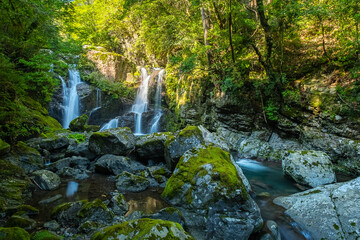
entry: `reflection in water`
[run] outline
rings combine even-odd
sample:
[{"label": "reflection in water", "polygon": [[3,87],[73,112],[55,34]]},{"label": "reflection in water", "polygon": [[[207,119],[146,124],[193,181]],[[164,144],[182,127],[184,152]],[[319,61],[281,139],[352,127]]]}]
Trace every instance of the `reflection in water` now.
[{"label": "reflection in water", "polygon": [[73,197],[75,193],[76,193],[78,189],[78,185],[80,185],[76,182],[70,181],[68,184],[66,192],[66,196],[69,197]]}]

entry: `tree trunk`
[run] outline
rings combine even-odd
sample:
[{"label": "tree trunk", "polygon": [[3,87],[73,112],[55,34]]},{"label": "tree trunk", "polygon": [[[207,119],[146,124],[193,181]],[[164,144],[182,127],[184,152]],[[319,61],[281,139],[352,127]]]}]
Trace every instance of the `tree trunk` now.
[{"label": "tree trunk", "polygon": [[[203,24],[204,38],[204,42],[205,46],[209,46],[209,43],[207,37],[208,33],[209,25],[208,15],[203,7],[201,9],[202,22]],[[212,58],[211,59],[211,54],[209,50],[207,50],[208,63],[209,67],[211,66]]]}]

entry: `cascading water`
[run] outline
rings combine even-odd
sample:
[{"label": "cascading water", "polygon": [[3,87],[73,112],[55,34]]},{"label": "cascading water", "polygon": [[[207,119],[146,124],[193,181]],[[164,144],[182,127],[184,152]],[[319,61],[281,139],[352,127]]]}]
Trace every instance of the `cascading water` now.
[{"label": "cascading water", "polygon": [[162,84],[163,76],[165,72],[164,68],[163,70],[160,71],[158,75],[157,86],[155,97],[155,108],[154,106],[155,115],[151,122],[151,127],[150,131],[151,133],[158,132],[159,124],[161,116],[163,115],[161,106],[161,102]]},{"label": "cascading water", "polygon": [[68,128],[72,120],[79,116],[79,97],[77,93],[77,86],[80,82],[81,83],[79,71],[75,69],[75,67],[69,69],[69,77],[70,79],[69,84],[69,88],[67,88],[64,80],[60,77],[62,81],[63,93],[63,105],[64,111],[63,126],[64,128]]},{"label": "cascading water", "polygon": [[118,126],[118,120],[119,122],[118,118],[114,118],[104,125],[103,124],[102,128],[99,130],[102,131],[113,128],[117,128]]},{"label": "cascading water", "polygon": [[97,89],[97,95],[96,104],[96,108],[100,108],[101,106],[101,91],[98,87]]},{"label": "cascading water", "polygon": [[142,133],[141,124],[142,114],[147,111],[148,107],[148,88],[150,77],[147,72],[145,68],[141,68],[141,76],[142,82],[139,89],[137,93],[137,96],[133,105],[132,108],[131,112],[135,113],[135,135],[140,135],[144,133]]}]

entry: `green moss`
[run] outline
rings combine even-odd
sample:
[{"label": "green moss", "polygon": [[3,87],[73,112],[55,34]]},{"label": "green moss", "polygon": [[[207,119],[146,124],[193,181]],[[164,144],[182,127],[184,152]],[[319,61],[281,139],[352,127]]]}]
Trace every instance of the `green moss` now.
[{"label": "green moss", "polygon": [[83,115],[77,118],[73,119],[70,123],[69,127],[71,131],[84,131],[84,127],[87,123],[88,120],[88,116],[85,114],[83,114]]},{"label": "green moss", "polygon": [[338,225],[337,224],[333,224],[333,226],[335,230],[339,230],[340,229]]},{"label": "green moss", "polygon": [[0,155],[3,155],[9,152],[10,150],[10,145],[1,139],[0,140]]},{"label": "green moss", "polygon": [[19,215],[12,215],[7,221],[5,225],[5,227],[19,227],[27,229],[32,229],[34,226],[35,228],[36,223],[34,220],[27,217],[17,216]]},{"label": "green moss", "polygon": [[83,134],[75,133],[71,133],[73,134],[69,134],[68,137],[70,139],[74,139],[79,143],[83,142],[87,139],[86,138]]},{"label": "green moss", "polygon": [[196,126],[187,126],[187,127],[180,131],[179,136],[182,137],[190,137],[196,135],[194,136],[198,136],[202,137],[202,133],[200,129]]},{"label": "green moss", "polygon": [[303,196],[307,196],[308,195],[320,193],[323,191],[319,190],[315,190],[310,192],[309,192],[302,195]]},{"label": "green moss", "polygon": [[68,209],[72,206],[73,203],[71,202],[66,202],[68,203],[64,203],[59,205],[54,208],[51,214],[52,218],[53,218],[59,214],[59,213],[64,211]]},{"label": "green moss", "polygon": [[37,155],[41,157],[40,153],[37,150],[26,145],[27,144],[21,141],[20,141],[14,146],[13,151],[21,155],[30,154]]},{"label": "green moss", "polygon": [[35,215],[39,214],[39,210],[36,208],[30,205],[22,205],[18,206],[9,208],[6,209],[7,216],[8,215],[16,214],[19,215],[19,213],[21,213],[29,215]]},{"label": "green moss", "polygon": [[172,215],[172,214],[177,213],[180,215],[182,215],[180,211],[181,210],[176,209],[178,208],[170,207],[166,207],[168,208],[162,209],[164,210],[168,213]]},{"label": "green moss", "polygon": [[147,182],[148,181],[147,178],[140,176],[135,175],[125,171],[116,176],[116,180],[117,179],[120,177],[124,176],[128,178],[129,179],[128,184],[130,187],[133,184],[140,184],[144,182]]},{"label": "green moss", "polygon": [[23,229],[18,227],[10,228],[4,228],[0,227],[0,240],[30,240],[30,236],[28,232],[27,232]]},{"label": "green moss", "polygon": [[36,232],[32,234],[31,235],[31,240],[59,240],[63,239],[63,238],[51,232],[46,230],[41,230],[43,231]]},{"label": "green moss", "polygon": [[[170,239],[168,240],[184,239],[177,235],[172,231],[176,228],[182,231],[186,234],[186,239],[195,239],[188,235],[187,235],[183,229],[180,224],[168,221],[149,219],[142,219],[134,220],[109,227],[95,234],[92,238],[92,240],[121,239],[131,239],[135,240],[146,239],[152,240],[159,239]],[[161,237],[153,232],[163,232],[168,233],[163,237]]]},{"label": "green moss", "polygon": [[[194,153],[190,156],[183,155],[176,167],[176,172],[170,177],[162,194],[165,199],[170,199],[179,194],[183,191],[182,186],[187,183],[191,186],[185,194],[187,203],[191,203],[193,199],[192,194],[193,188],[196,188],[195,178],[210,174],[212,181],[218,183],[217,192],[215,198],[220,198],[228,196],[232,194],[237,190],[241,190],[242,201],[248,199],[248,195],[245,187],[234,166],[231,161],[230,154],[217,147],[209,146],[209,147],[190,150]],[[209,163],[212,167],[213,171],[210,173],[203,167]]]},{"label": "green moss", "polygon": [[105,211],[108,210],[105,204],[99,199],[95,199],[95,200],[91,202],[87,202],[87,200],[80,209],[77,214],[79,217],[83,218],[90,215],[95,209],[99,209],[99,208]]},{"label": "green moss", "polygon": [[96,125],[89,125],[85,124],[84,126],[84,130],[88,132],[96,132],[100,130],[100,126]]}]

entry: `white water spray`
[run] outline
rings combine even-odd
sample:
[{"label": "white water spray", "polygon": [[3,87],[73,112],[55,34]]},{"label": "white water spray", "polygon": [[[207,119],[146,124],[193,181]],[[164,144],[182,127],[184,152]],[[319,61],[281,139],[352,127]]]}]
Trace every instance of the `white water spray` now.
[{"label": "white water spray", "polygon": [[113,128],[117,128],[118,126],[118,120],[119,122],[118,118],[114,118],[104,125],[103,124],[102,128],[99,130],[102,131]]},{"label": "white water spray", "polygon": [[155,109],[155,115],[151,122],[151,127],[150,131],[151,133],[158,132],[159,127],[159,123],[162,115],[163,115],[161,105],[161,99],[163,75],[164,75],[165,71],[163,68],[159,73],[158,75],[157,86],[155,97],[155,106],[154,111]]},{"label": "white water spray", "polygon": [[69,71],[69,77],[70,79],[69,84],[69,88],[66,88],[66,85],[64,80],[60,77],[62,81],[63,91],[63,104],[64,112],[63,126],[64,128],[68,128],[71,121],[79,116],[79,97],[77,93],[77,85],[81,83],[79,71],[74,68],[70,68]]}]

